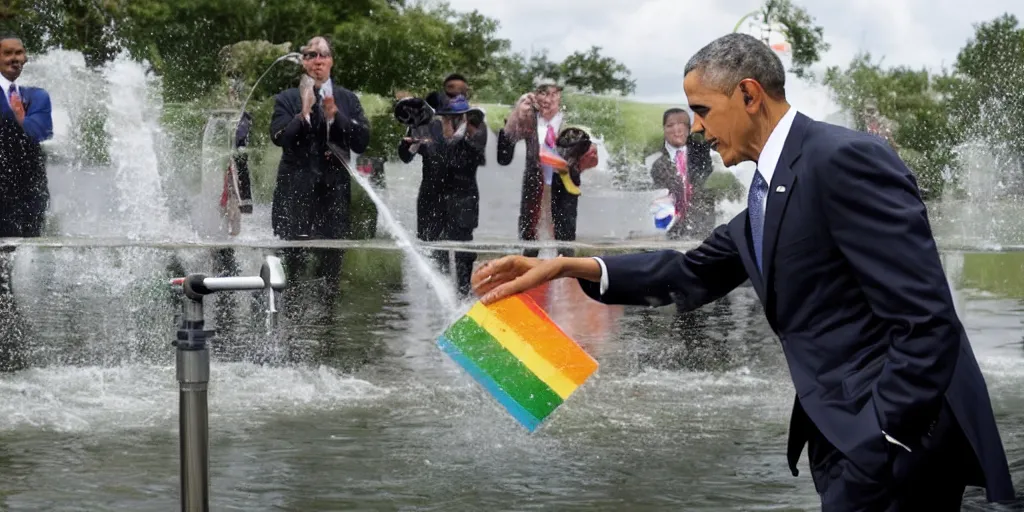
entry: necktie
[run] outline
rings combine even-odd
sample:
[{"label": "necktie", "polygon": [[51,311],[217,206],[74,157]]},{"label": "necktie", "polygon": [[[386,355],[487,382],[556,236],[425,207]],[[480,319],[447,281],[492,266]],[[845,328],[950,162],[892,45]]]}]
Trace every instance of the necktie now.
[{"label": "necktie", "polygon": [[686,156],[684,150],[678,150],[675,155],[675,161],[678,171],[683,183],[683,189],[679,192],[681,196],[677,201],[677,213],[681,219],[685,217],[688,209],[688,205],[692,195],[692,186],[688,179],[688,174]]},{"label": "necktie", "polygon": [[16,100],[18,100],[18,96],[16,87],[14,83],[11,83],[8,90],[7,99],[7,105],[11,112],[14,113],[14,105]]},{"label": "necktie", "polygon": [[768,189],[768,184],[758,170],[755,171],[748,196],[748,214],[750,222],[752,239],[755,258],[759,271],[763,273],[762,264],[763,231],[764,227],[764,207]]},{"label": "necktie", "polygon": [[545,144],[550,148],[554,149],[556,145],[556,137],[554,129],[552,125],[548,123],[547,127],[547,131],[545,139]]}]

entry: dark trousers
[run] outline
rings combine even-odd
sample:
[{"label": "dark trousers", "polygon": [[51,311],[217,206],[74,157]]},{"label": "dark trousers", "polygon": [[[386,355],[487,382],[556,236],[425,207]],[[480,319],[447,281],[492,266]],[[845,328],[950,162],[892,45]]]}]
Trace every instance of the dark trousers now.
[{"label": "dark trousers", "polygon": [[[427,209],[420,209],[425,218],[418,219],[417,231],[418,237],[424,241],[473,241],[473,229],[460,226],[457,217],[451,218],[446,217],[440,209],[431,210]],[[461,297],[468,297],[471,291],[471,286],[470,282],[474,263],[477,256],[475,252],[455,251],[457,291]],[[446,274],[450,273],[450,264],[449,251],[434,250],[430,252],[430,256],[441,273]]]},{"label": "dark trousers", "polygon": [[346,239],[350,236],[349,213],[351,198],[350,182],[346,178],[328,181],[320,180],[313,184],[297,182],[284,184],[279,180],[272,207],[272,224],[275,235],[284,240],[293,240],[305,237],[316,239]]},{"label": "dark trousers", "polygon": [[243,154],[235,158],[235,165],[238,181],[238,191],[241,202],[239,208],[242,213],[252,213],[252,202],[251,181],[250,172],[248,166],[248,156]]},{"label": "dark trousers", "polygon": [[[568,192],[556,174],[553,178],[550,191],[551,195],[551,214],[555,241],[576,241],[576,236],[579,197]],[[527,190],[526,186],[533,185],[533,180],[524,180],[524,193],[522,199],[519,223],[519,236],[520,240],[534,241],[538,239],[537,230],[540,218],[543,193],[542,185],[538,190]],[[576,252],[570,248],[558,248],[558,254],[564,256],[573,256]],[[523,255],[530,257],[536,257],[539,253],[539,249],[525,249]]]},{"label": "dark trousers", "polygon": [[0,237],[40,237],[45,226],[46,211],[49,203],[49,194],[47,190],[41,193],[33,193],[29,192],[20,194],[20,196],[8,193],[4,194],[0,206]]},{"label": "dark trousers", "polygon": [[814,485],[821,499],[823,512],[870,511],[898,512],[925,511],[932,512],[959,511],[966,485],[983,481],[980,467],[974,452],[948,407],[944,402],[943,409],[929,434],[916,442],[901,441],[908,444],[913,451],[909,452],[896,445],[889,444],[889,463],[881,475],[867,475],[840,452],[815,428],[808,443],[808,452]]}]

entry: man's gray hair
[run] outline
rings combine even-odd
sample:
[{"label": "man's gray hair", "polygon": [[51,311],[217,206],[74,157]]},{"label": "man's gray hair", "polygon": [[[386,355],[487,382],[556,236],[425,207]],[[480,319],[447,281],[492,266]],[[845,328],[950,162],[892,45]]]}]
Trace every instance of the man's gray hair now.
[{"label": "man's gray hair", "polygon": [[329,53],[333,54],[333,50],[331,42],[327,37],[323,36],[314,36],[308,41],[306,45],[302,46],[300,49],[301,52],[305,52],[311,50],[316,46],[322,43],[325,45]]},{"label": "man's gray hair", "polygon": [[715,40],[699,50],[687,63],[684,72],[684,77],[693,71],[702,72],[702,83],[729,95],[741,81],[748,78],[757,81],[772,98],[785,100],[785,71],[780,58],[769,46],[762,41],[750,35],[737,33],[730,33]]}]

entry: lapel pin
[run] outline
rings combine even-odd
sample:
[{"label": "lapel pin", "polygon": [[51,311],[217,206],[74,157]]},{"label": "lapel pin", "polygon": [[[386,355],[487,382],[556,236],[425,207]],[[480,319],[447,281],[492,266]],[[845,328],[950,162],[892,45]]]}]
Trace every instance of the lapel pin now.
[{"label": "lapel pin", "polygon": [[784,186],[779,186],[776,188],[776,192],[779,193],[783,193],[786,191],[786,187]]}]

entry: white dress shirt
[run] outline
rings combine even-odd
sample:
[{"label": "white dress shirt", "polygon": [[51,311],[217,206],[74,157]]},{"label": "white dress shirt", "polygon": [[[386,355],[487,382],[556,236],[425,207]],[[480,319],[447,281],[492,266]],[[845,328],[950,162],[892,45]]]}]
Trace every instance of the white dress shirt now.
[{"label": "white dress shirt", "polygon": [[676,157],[677,153],[681,151],[686,156],[686,146],[676,147],[666,142],[665,144],[665,148],[672,163],[675,164],[677,156]]},{"label": "white dress shirt", "polygon": [[[758,170],[769,185],[769,194],[771,190],[770,184],[776,167],[780,158],[787,137],[790,131],[797,112],[795,108],[790,107],[774,128],[760,153],[757,166]],[[601,296],[605,293],[610,285],[606,266],[601,258],[595,257],[601,267],[600,290]],[[767,199],[762,206],[762,219],[767,203]]]},{"label": "white dress shirt", "polygon": [[[0,73],[0,87],[2,90],[8,105],[10,105],[9,89],[13,82],[9,80]],[[16,84],[14,89],[20,94],[20,88]]]}]

